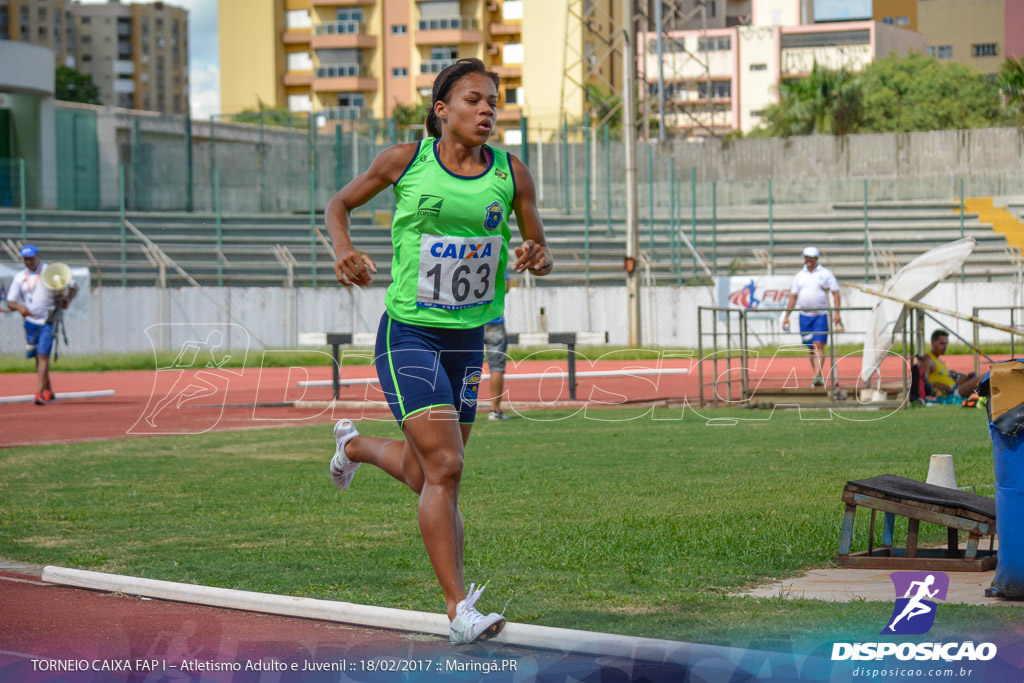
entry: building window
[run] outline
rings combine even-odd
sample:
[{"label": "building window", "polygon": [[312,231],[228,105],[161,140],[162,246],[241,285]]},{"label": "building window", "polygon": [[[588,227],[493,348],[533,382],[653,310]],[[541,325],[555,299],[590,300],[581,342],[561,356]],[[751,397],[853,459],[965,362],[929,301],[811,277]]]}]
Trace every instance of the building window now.
[{"label": "building window", "polygon": [[[729,99],[731,96],[731,81],[712,81],[711,86],[712,99]],[[698,91],[700,99],[707,99],[708,84],[705,80],[698,82]]]},{"label": "building window", "polygon": [[458,48],[455,46],[433,46],[430,55],[431,60],[453,60],[457,59]]},{"label": "building window", "polygon": [[895,21],[893,17],[885,17],[882,19],[882,23],[885,24],[890,25],[894,25]]},{"label": "building window", "polygon": [[753,118],[759,118],[763,116],[764,112],[764,110],[751,110],[749,115]]},{"label": "building window", "polygon": [[312,27],[311,13],[307,10],[290,10],[286,12],[286,28],[291,30],[298,29],[304,29]]},{"label": "building window", "polygon": [[522,64],[524,60],[524,56],[523,45],[520,43],[507,43],[502,46],[502,60],[504,64]]},{"label": "building window", "polygon": [[309,52],[292,52],[286,54],[286,71],[313,71],[313,64],[311,56]]},{"label": "building window", "polygon": [[940,59],[951,59],[953,56],[953,47],[948,45],[946,46],[928,46],[928,52],[929,56],[934,56]]},{"label": "building window", "polygon": [[336,21],[356,21],[360,22],[363,21],[363,12],[362,8],[340,8],[336,10]]},{"label": "building window", "polygon": [[361,93],[354,93],[350,94],[339,94],[337,97],[337,105],[343,107],[352,107],[363,108],[365,105],[365,96]]},{"label": "building window", "polygon": [[87,16],[83,16],[81,19],[81,23],[84,25],[87,25],[91,23],[91,17]]},{"label": "building window", "polygon": [[909,26],[910,20],[908,16],[900,16],[896,17],[895,24],[897,26]]},{"label": "building window", "polygon": [[523,4],[522,0],[505,0],[502,4],[502,18],[504,21],[517,20],[522,20],[523,14]]},{"label": "building window", "polygon": [[712,0],[709,2],[705,2],[704,4],[706,8],[708,18],[709,17],[716,17],[716,0]]},{"label": "building window", "polygon": [[986,44],[976,44],[972,45],[972,53],[974,57],[979,57],[998,56],[998,48],[996,43],[988,43]]},{"label": "building window", "polygon": [[755,64],[750,64],[749,70],[753,72],[760,71],[767,71],[767,64],[763,63],[757,63]]},{"label": "building window", "polygon": [[731,49],[731,37],[727,36],[720,37],[698,38],[698,51],[727,51]]},{"label": "building window", "polygon": [[518,100],[519,96],[519,88],[512,87],[505,89],[505,104],[509,105],[520,104]]},{"label": "building window", "polygon": [[391,35],[407,35],[408,32],[407,25],[403,24],[396,24],[391,26]]},{"label": "building window", "polygon": [[408,67],[398,67],[392,69],[392,78],[408,78]]}]

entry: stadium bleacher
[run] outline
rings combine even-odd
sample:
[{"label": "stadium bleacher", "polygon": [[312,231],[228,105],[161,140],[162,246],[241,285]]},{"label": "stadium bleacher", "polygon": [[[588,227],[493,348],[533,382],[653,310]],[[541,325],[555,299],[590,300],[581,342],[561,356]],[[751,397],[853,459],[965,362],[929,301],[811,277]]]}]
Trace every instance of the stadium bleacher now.
[{"label": "stadium bleacher", "polygon": [[[293,260],[292,281],[299,286],[311,285],[314,259],[318,286],[333,285],[332,254],[322,235],[312,237],[308,214],[257,214],[222,216],[218,251],[216,215],[206,213],[127,213],[127,219],[191,277],[205,285],[280,286],[288,283],[287,260]],[[865,266],[865,224],[863,203],[836,203],[824,205],[780,205],[773,209],[770,223],[767,206],[720,207],[714,217],[703,207],[697,214],[696,245],[705,261],[715,264],[718,275],[763,275],[774,262],[775,273],[787,274],[800,267],[800,251],[810,243],[821,247],[824,263],[841,279],[863,277]],[[868,226],[873,252],[869,257],[873,276],[876,262],[883,277],[929,248],[968,235],[979,243],[963,270],[966,281],[983,281],[1012,277],[1019,272],[1019,253],[975,213],[965,212],[962,222],[957,201],[875,202],[867,206]],[[31,210],[27,214],[27,239],[39,245],[47,260],[92,267],[106,285],[155,286],[161,281],[161,257],[129,230],[125,232],[123,261],[121,225],[117,212],[79,212]],[[580,217],[544,211],[545,229],[558,266],[551,276],[538,280],[538,285],[622,285],[625,230],[621,221],[611,223],[611,233],[603,219],[592,223],[588,231]],[[639,226],[640,249],[648,258],[649,282],[666,285],[705,283],[706,278],[664,214],[652,221],[642,217]],[[374,259],[379,267],[378,285],[390,281],[391,244],[387,227],[374,225],[369,213],[353,217],[352,233],[355,244]],[[0,242],[5,246],[6,257],[16,261],[13,249],[21,240],[22,229],[18,210],[0,210]],[[166,263],[162,273],[168,286],[183,286],[187,280]],[[676,227],[689,238],[694,234],[689,214]],[[1013,215],[1024,216],[1024,202],[1007,205]]]}]

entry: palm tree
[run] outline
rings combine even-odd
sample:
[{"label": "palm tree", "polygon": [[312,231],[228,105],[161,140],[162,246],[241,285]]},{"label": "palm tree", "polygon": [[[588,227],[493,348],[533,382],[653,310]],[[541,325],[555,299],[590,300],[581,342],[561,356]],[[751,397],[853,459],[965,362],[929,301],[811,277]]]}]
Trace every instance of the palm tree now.
[{"label": "palm tree", "polygon": [[765,113],[770,134],[787,136],[817,133],[840,135],[856,132],[861,122],[862,106],[861,85],[856,75],[844,69],[836,71],[820,67],[815,61],[810,75],[804,78],[782,83],[779,88],[780,102],[769,107]]},{"label": "palm tree", "polygon": [[1015,110],[1018,116],[1018,122],[1024,121],[1024,58],[1009,57],[1001,66],[998,78],[999,86],[1009,106]]}]

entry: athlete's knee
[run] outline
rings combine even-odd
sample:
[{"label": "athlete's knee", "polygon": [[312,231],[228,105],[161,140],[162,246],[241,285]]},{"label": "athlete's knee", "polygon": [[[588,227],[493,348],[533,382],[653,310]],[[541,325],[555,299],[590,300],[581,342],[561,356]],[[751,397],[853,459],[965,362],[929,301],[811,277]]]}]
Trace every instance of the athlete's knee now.
[{"label": "athlete's knee", "polygon": [[459,485],[463,468],[463,450],[445,446],[425,454],[422,462],[424,479],[431,484],[454,485]]}]

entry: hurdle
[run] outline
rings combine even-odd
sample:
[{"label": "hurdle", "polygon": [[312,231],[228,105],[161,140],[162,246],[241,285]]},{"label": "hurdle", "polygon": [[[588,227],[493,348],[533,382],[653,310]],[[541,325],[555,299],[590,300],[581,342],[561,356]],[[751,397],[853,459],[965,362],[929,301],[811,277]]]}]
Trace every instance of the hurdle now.
[{"label": "hurdle", "polygon": [[[107,397],[115,395],[115,390],[99,390],[95,391],[63,392],[56,395],[58,399],[83,399]],[[0,404],[9,404],[27,402],[31,402],[35,399],[35,394],[26,394],[24,395],[4,396],[0,398]]]},{"label": "hurdle", "polygon": [[[548,343],[553,344],[566,345],[568,353],[568,372],[522,373],[506,373],[505,380],[538,380],[560,378],[568,378],[570,399],[576,401],[577,378],[585,378],[631,376],[676,375],[688,374],[690,370],[681,368],[665,369],[653,369],[637,368],[612,371],[590,371],[576,372],[576,347],[579,341],[579,333],[575,332],[548,334]],[[331,386],[334,400],[338,399],[341,386],[373,385],[380,382],[375,378],[362,378],[342,381],[340,377],[340,346],[352,344],[354,334],[350,333],[310,333],[304,336],[310,341],[321,340],[332,347],[332,380],[315,380],[298,382],[299,387],[312,387]],[[507,334],[509,344],[518,344],[521,336],[517,333]],[[481,379],[490,379],[490,373],[484,373]],[[604,342],[608,343],[608,332],[604,331]]]}]

